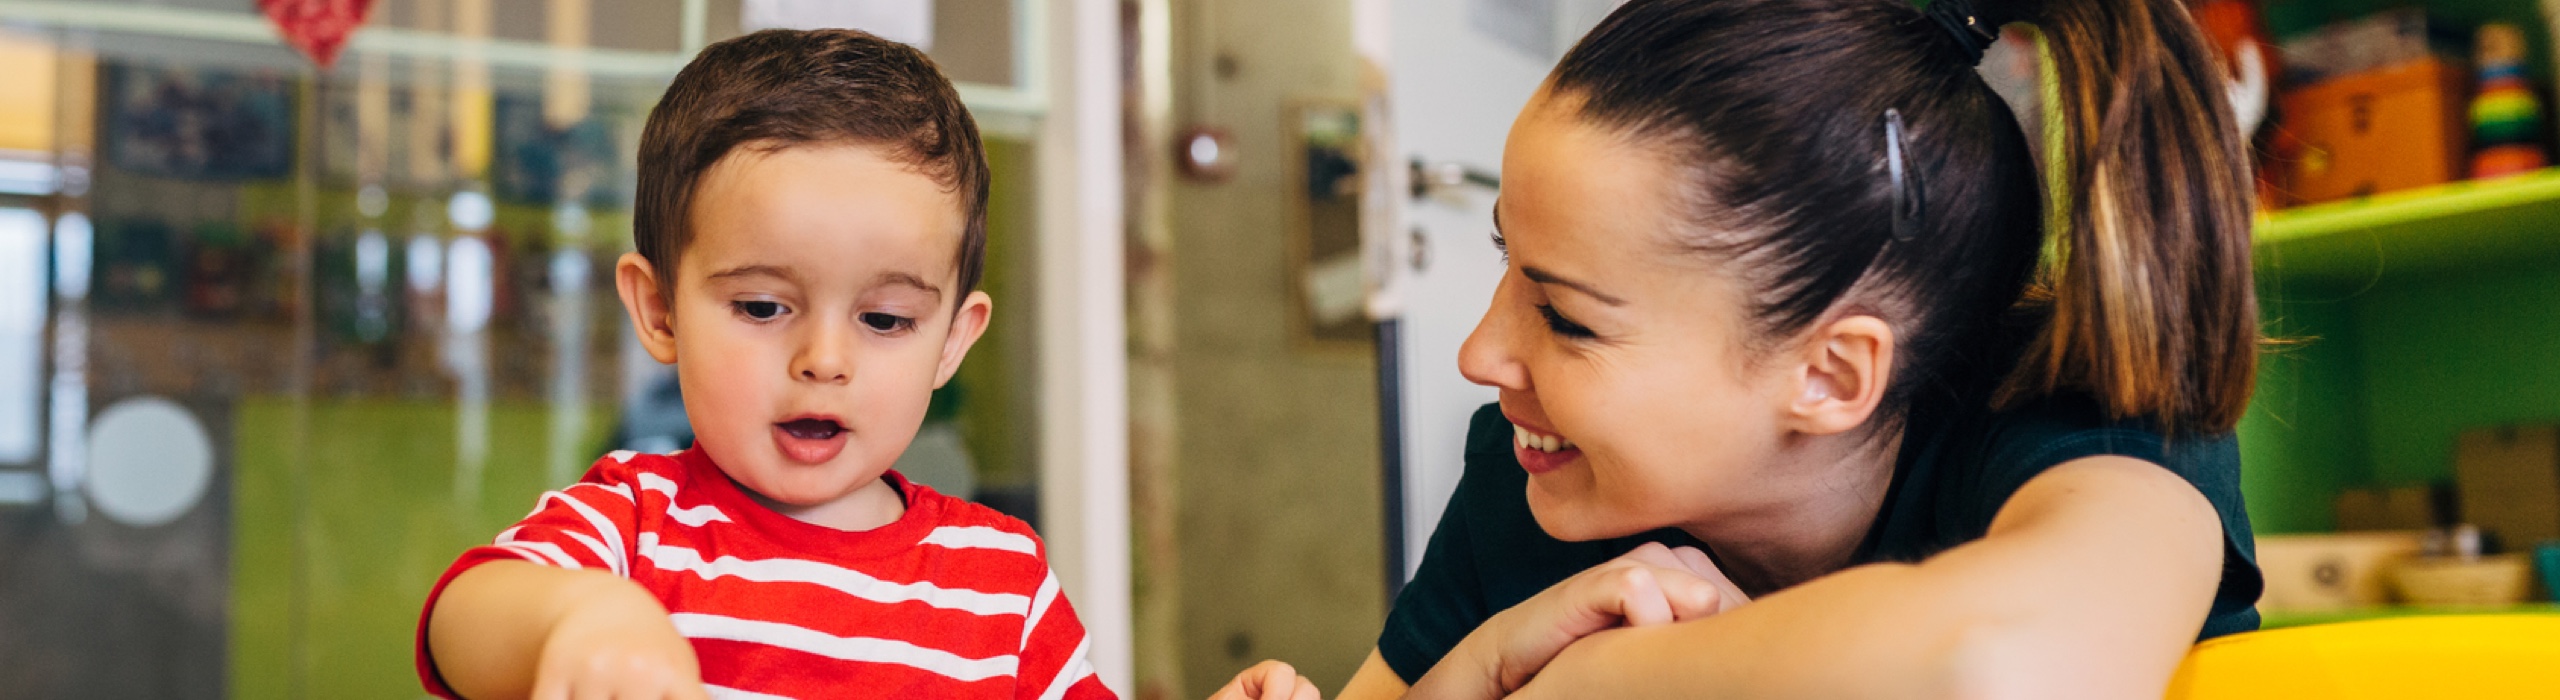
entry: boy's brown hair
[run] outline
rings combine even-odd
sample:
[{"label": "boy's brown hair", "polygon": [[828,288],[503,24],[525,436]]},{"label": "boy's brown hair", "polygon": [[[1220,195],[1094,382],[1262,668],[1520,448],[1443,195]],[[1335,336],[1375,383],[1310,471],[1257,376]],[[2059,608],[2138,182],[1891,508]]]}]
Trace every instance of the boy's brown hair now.
[{"label": "boy's brown hair", "polygon": [[764,30],[712,44],[680,71],[648,118],[639,149],[634,234],[637,250],[658,272],[660,295],[671,295],[677,260],[691,239],[690,201],[702,174],[733,150],[743,147],[771,150],[812,143],[849,143],[878,148],[889,158],[907,163],[960,197],[967,223],[957,256],[960,300],[981,281],[986,237],[985,222],[990,176],[980,135],[957,91],[927,56],[914,48],[860,31],[839,29],[804,31]]}]

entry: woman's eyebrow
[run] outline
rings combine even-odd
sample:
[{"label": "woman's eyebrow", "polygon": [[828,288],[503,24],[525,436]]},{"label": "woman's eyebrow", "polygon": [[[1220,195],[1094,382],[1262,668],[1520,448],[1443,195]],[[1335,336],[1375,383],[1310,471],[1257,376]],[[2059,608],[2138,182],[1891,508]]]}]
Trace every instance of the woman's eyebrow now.
[{"label": "woman's eyebrow", "polygon": [[[1524,276],[1536,283],[1562,286],[1582,293],[1610,306],[1623,306],[1624,300],[1599,291],[1594,286],[1566,278],[1534,266],[1523,266],[1522,271]],[[1492,213],[1494,231],[1493,240],[1496,248],[1509,255],[1507,239],[1502,230],[1500,207],[1498,198]]]},{"label": "woman's eyebrow", "polygon": [[1621,299],[1599,291],[1591,285],[1559,276],[1535,266],[1523,266],[1522,274],[1535,283],[1562,286],[1582,293],[1610,306],[1622,306],[1625,302]]}]

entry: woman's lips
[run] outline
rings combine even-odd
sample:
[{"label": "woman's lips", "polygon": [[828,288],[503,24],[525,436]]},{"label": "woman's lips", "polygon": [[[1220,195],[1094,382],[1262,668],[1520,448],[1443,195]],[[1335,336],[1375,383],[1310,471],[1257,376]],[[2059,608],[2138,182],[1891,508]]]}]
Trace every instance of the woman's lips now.
[{"label": "woman's lips", "polygon": [[774,423],[773,436],[777,449],[788,459],[801,464],[814,465],[828,462],[841,453],[848,441],[849,431],[834,419],[821,417],[806,417]]},{"label": "woman's lips", "polygon": [[1533,475],[1547,473],[1562,467],[1581,457],[1581,449],[1570,441],[1556,435],[1544,433],[1515,424],[1514,455],[1524,469]]}]

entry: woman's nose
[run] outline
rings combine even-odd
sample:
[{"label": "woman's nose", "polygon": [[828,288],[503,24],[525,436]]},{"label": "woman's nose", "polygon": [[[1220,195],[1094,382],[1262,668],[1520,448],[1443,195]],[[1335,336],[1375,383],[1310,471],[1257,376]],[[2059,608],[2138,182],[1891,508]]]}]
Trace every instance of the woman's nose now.
[{"label": "woman's nose", "polygon": [[1526,391],[1527,387],[1527,372],[1512,350],[1512,344],[1517,326],[1513,309],[1516,303],[1512,296],[1512,280],[1507,275],[1498,287],[1491,305],[1461,347],[1458,360],[1461,374],[1473,383],[1498,388]]},{"label": "woman's nose", "polygon": [[849,382],[853,364],[851,356],[852,334],[846,323],[822,323],[813,324],[794,355],[790,369],[796,379],[803,382],[830,384],[844,384]]}]

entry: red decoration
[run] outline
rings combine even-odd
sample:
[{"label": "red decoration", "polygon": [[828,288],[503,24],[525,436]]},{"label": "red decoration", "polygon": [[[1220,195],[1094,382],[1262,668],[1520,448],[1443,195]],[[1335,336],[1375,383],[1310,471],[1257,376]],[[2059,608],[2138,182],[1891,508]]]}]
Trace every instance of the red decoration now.
[{"label": "red decoration", "polygon": [[258,4],[262,12],[274,22],[286,43],[303,52],[324,70],[331,66],[350,36],[366,19],[373,0],[259,0]]}]

